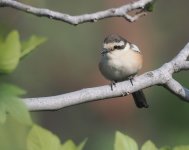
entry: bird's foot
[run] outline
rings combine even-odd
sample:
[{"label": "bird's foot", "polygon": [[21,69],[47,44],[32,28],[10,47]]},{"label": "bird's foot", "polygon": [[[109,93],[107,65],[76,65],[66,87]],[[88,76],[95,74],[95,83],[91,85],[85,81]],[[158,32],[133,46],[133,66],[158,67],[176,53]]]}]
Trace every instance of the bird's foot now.
[{"label": "bird's foot", "polygon": [[110,85],[112,91],[113,91],[113,87],[116,87],[116,81],[112,81]]},{"label": "bird's foot", "polygon": [[134,77],[132,76],[128,77],[128,79],[130,80],[132,87],[133,85]]}]

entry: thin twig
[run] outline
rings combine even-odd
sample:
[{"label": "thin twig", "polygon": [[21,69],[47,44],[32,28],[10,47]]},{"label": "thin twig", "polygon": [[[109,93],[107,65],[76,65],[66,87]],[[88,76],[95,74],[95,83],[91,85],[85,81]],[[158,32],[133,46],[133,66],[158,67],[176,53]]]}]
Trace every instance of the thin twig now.
[{"label": "thin twig", "polygon": [[139,19],[139,18],[144,16],[147,15],[147,12],[143,12],[136,14],[133,16],[131,16],[127,14],[125,15],[125,19],[130,22],[134,22]]},{"label": "thin twig", "polygon": [[11,0],[0,0],[0,7],[10,7],[27,13],[42,17],[46,17],[51,19],[58,20],[68,23],[72,25],[76,25],[87,22],[95,22],[98,20],[105,19],[103,18],[118,17],[122,17],[131,22],[135,21],[145,15],[138,14],[137,15],[132,17],[128,15],[128,13],[134,10],[140,9],[143,10],[146,5],[147,4],[153,1],[154,0],[140,0],[133,3],[127,4],[120,7],[108,9],[106,10],[93,13],[89,14],[85,14],[74,16],[68,15],[70,14],[62,13],[43,8],[38,8],[15,1]]}]

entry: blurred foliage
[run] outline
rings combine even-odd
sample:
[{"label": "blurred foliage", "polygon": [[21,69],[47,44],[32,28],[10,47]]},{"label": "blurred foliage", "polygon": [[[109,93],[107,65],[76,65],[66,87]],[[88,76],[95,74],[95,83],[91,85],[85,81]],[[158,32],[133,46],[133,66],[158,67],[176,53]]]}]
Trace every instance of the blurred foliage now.
[{"label": "blurred foliage", "polygon": [[69,140],[62,144],[60,142],[59,138],[55,135],[49,131],[43,128],[36,125],[33,125],[33,126],[29,133],[27,140],[27,150],[82,150],[86,142],[86,140],[77,146],[72,140]]},{"label": "blurred foliage", "polygon": [[114,150],[128,150],[126,149],[131,150],[138,150],[138,146],[136,142],[131,138],[130,137],[119,132],[116,132],[116,138],[114,146]]},{"label": "blurred foliage", "polygon": [[150,12],[152,12],[153,11],[155,6],[154,6],[156,1],[158,0],[155,0],[145,5],[144,10]]},{"label": "blurred foliage", "polygon": [[148,141],[144,143],[141,149],[142,150],[158,150],[158,149],[155,145],[155,144],[150,141]]},{"label": "blurred foliage", "polygon": [[44,129],[38,126],[34,125],[31,130],[28,136],[27,143],[27,149],[30,150],[59,150],[60,148],[60,141],[57,136],[53,135],[51,132]]},{"label": "blurred foliage", "polygon": [[49,131],[39,126],[34,124],[31,126],[32,125],[27,125],[19,122],[9,115],[7,118],[6,122],[4,124],[0,124],[0,149],[5,150],[81,150],[85,147],[86,140],[85,140],[78,145],[75,144],[72,140],[68,140],[64,143],[62,144],[60,143],[60,139],[55,135]]},{"label": "blurred foliage", "polygon": [[0,43],[0,73],[10,73],[15,69],[18,64],[20,57],[21,50],[20,52],[21,47],[19,39],[19,36],[17,31],[12,31],[7,37],[5,41],[1,40]]},{"label": "blurred foliage", "polygon": [[62,144],[60,149],[63,150],[83,150],[87,140],[85,140],[78,145],[77,145],[71,140],[67,140],[66,142]]},{"label": "blurred foliage", "polygon": [[[116,134],[115,141],[114,150],[137,150],[139,149],[137,144],[135,140],[130,137],[129,136],[117,131]],[[157,148],[155,144],[151,141],[149,140],[147,141],[141,146],[141,150],[189,150],[189,146],[177,146],[172,148],[167,146],[165,147]]]},{"label": "blurred foliage", "polygon": [[20,40],[19,33],[16,31],[11,31],[7,36],[5,40],[1,37],[0,38],[0,73],[6,74],[10,73],[15,70],[19,62],[20,58],[22,58],[28,54],[33,50],[39,45],[45,41],[45,38],[34,36],[32,36],[29,40],[22,42],[20,42]]},{"label": "blurred foliage", "polygon": [[6,122],[4,124],[0,124],[0,149],[3,150],[26,150],[26,140],[28,135],[29,129],[30,131],[31,126],[29,126],[20,122],[21,121],[16,120],[12,117],[9,115],[8,114]]},{"label": "blurred foliage", "polygon": [[41,37],[39,37],[34,35],[32,36],[28,39],[28,40],[21,43],[21,53],[20,58],[22,58],[29,54],[33,50],[38,46],[47,40],[45,39],[47,38]]},{"label": "blurred foliage", "polygon": [[[25,91],[21,89],[14,85],[0,82],[0,138],[0,149],[5,150],[26,150],[26,137],[28,133],[29,129],[32,124],[32,121],[29,113],[28,110],[23,102],[20,97],[22,95],[26,93]],[[4,74],[10,73],[14,70],[15,70],[19,62],[19,59],[30,53],[37,46],[44,42],[45,38],[40,38],[36,36],[32,36],[29,40],[22,43],[20,42],[19,38],[19,34],[17,31],[13,31],[11,32],[10,32],[5,40],[4,41],[2,37],[0,37],[0,72]],[[0,78],[3,82],[2,77],[3,75],[1,73]]]},{"label": "blurred foliage", "polygon": [[1,82],[0,87],[0,123],[4,123],[6,122],[7,114],[11,116],[18,121],[19,121],[25,124],[31,124],[31,119],[28,111],[26,107],[21,100],[21,98],[19,98],[19,96],[25,94],[25,91],[15,86],[8,84],[2,84]]}]

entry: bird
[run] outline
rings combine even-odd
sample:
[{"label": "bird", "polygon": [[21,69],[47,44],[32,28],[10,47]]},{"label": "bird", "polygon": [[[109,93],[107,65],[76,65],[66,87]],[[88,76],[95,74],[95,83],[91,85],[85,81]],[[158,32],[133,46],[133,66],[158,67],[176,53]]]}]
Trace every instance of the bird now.
[{"label": "bird", "polygon": [[[101,51],[101,58],[99,64],[99,69],[102,75],[107,79],[111,81],[111,88],[113,91],[113,86],[118,82],[124,81],[129,79],[130,80],[132,85],[133,85],[133,79],[134,77],[142,67],[143,63],[143,57],[140,50],[136,45],[131,43],[121,36],[117,34],[111,34],[106,37],[105,37]],[[142,90],[138,90],[140,91],[133,92],[132,94],[135,103],[138,108],[148,108],[149,106],[147,102],[144,94]]]}]

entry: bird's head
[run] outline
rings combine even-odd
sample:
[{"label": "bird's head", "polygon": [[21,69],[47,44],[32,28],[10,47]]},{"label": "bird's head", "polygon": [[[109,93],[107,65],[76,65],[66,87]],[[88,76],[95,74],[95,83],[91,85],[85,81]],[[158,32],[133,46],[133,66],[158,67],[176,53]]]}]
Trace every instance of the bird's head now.
[{"label": "bird's head", "polygon": [[112,34],[108,36],[104,39],[103,47],[101,53],[104,54],[117,50],[125,50],[130,49],[135,51],[140,52],[139,48],[136,45],[132,44],[129,42],[124,38],[117,34]]}]

